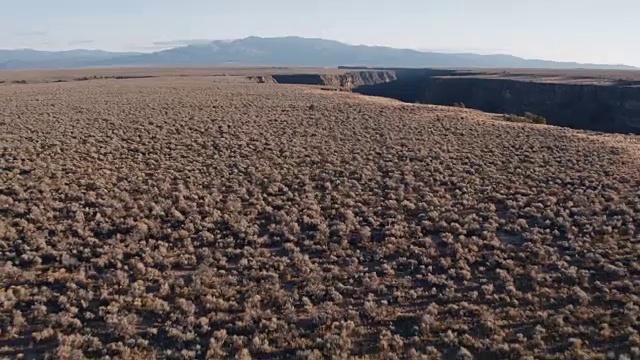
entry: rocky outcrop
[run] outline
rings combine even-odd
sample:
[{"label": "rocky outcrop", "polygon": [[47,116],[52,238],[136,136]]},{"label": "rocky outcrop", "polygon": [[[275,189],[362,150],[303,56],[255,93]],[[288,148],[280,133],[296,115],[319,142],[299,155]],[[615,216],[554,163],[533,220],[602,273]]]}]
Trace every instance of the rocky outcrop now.
[{"label": "rocky outcrop", "polygon": [[271,75],[277,83],[286,84],[317,85],[351,89],[364,86],[368,86],[392,82],[396,80],[396,76],[394,71],[355,71],[338,74],[301,74],[279,75]]},{"label": "rocky outcrop", "polygon": [[544,83],[524,80],[491,78],[484,78],[480,76],[458,76],[425,70],[397,70],[397,81],[357,87],[354,91],[362,94],[387,97],[411,103],[416,102],[443,105],[451,105],[463,103],[466,107],[494,113],[519,114],[530,112],[547,118],[548,124],[567,127],[605,132],[640,134],[640,87],[636,86],[559,83]]},{"label": "rocky outcrop", "polygon": [[259,76],[248,76],[247,78],[249,81],[253,81],[259,83],[276,83],[275,79],[270,75],[261,75]]}]

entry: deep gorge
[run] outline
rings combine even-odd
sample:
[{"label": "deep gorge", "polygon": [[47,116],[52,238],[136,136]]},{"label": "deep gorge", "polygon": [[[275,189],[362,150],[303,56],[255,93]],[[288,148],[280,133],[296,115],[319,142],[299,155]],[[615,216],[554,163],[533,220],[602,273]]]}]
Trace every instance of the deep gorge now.
[{"label": "deep gorge", "polygon": [[374,70],[348,71],[343,74],[293,75],[273,75],[275,82],[281,83],[332,86],[346,88],[361,94],[391,98],[410,103],[424,103],[449,106],[462,103],[467,107],[487,112],[502,114],[522,114],[529,112],[545,117],[550,125],[613,133],[629,133],[640,134],[640,84],[627,82],[620,84],[612,82],[607,84],[562,82],[562,78],[556,82],[542,82],[531,79],[484,77],[482,72],[460,72],[453,70],[415,69]]}]

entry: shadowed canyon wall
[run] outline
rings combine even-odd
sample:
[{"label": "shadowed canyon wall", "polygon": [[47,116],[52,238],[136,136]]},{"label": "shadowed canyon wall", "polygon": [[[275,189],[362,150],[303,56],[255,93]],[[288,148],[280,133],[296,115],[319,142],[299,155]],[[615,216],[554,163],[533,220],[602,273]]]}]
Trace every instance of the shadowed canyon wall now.
[{"label": "shadowed canyon wall", "polygon": [[396,70],[397,81],[361,86],[353,90],[361,94],[387,97],[413,103],[417,102],[441,105],[452,105],[462,102],[466,107],[494,113],[519,114],[530,112],[545,117],[551,125],[606,132],[640,134],[640,86],[636,85],[621,86],[614,84],[607,85],[564,83],[550,83],[513,79],[488,78],[467,74],[457,77],[453,71],[426,70]]},{"label": "shadowed canyon wall", "polygon": [[389,69],[377,70],[348,71],[341,74],[306,74],[272,75],[257,82],[274,82],[286,84],[318,85],[349,89],[360,94],[391,98],[410,103],[424,103],[449,106],[462,103],[467,107],[493,113],[521,115],[528,112],[545,117],[548,124],[586,130],[614,133],[633,133],[640,134],[640,83],[631,81],[618,82],[599,76],[581,78],[572,75],[558,76],[551,81],[540,81],[540,75],[535,73],[514,75],[509,78],[490,76],[485,72],[430,69]]}]

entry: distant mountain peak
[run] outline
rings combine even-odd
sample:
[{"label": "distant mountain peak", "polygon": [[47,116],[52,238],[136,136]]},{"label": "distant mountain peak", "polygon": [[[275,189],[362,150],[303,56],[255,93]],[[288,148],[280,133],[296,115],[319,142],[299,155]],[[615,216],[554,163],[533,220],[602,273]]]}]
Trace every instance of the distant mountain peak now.
[{"label": "distant mountain peak", "polygon": [[30,49],[12,50],[0,50],[0,69],[13,69],[108,66],[209,66],[235,64],[239,65],[284,66],[310,66],[333,67],[342,66],[397,67],[516,68],[535,68],[568,69],[574,68],[630,70],[635,68],[623,65],[586,64],[524,59],[509,55],[481,55],[469,53],[456,54],[392,48],[381,46],[351,45],[337,41],[318,38],[306,38],[298,36],[272,37],[250,36],[242,39],[218,40],[186,45],[149,53],[113,53],[100,50],[74,50],[54,52],[39,51]]}]

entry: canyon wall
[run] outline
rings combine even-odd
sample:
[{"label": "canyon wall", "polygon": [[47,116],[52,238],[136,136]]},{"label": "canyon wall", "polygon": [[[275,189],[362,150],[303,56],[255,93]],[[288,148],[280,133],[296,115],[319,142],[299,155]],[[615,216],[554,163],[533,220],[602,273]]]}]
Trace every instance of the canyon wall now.
[{"label": "canyon wall", "polygon": [[393,98],[404,102],[443,105],[463,104],[467,107],[493,113],[522,115],[527,112],[545,117],[550,125],[613,133],[631,133],[640,134],[640,84],[632,81],[617,81],[606,78],[607,74],[594,73],[591,77],[581,73],[553,74],[546,78],[539,73],[507,74],[501,77],[500,72],[448,70],[442,69],[345,69],[345,73],[307,74],[276,74],[253,78],[258,82],[275,82],[283,84],[317,85],[350,90],[361,94]]},{"label": "canyon wall", "polygon": [[595,84],[551,83],[512,79],[488,78],[466,74],[458,77],[452,72],[436,70],[419,70],[396,70],[397,80],[392,82],[361,86],[353,90],[361,94],[388,97],[411,103],[425,103],[443,105],[451,105],[463,103],[466,107],[499,114],[520,114],[530,112],[547,118],[548,124],[603,132],[630,133],[640,134],[640,86],[599,85]]},{"label": "canyon wall", "polygon": [[321,85],[326,86],[353,89],[359,87],[388,83],[396,80],[396,76],[395,71],[352,71],[341,74],[301,74],[279,75],[271,75],[277,83],[284,84]]}]

